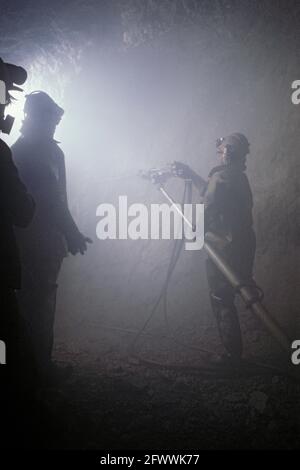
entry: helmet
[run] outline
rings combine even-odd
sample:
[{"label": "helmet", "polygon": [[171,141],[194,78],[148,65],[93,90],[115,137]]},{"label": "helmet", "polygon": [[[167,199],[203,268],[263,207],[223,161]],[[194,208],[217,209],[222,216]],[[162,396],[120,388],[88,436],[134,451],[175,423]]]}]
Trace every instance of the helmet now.
[{"label": "helmet", "polygon": [[7,90],[15,90],[22,91],[22,89],[15,85],[22,85],[26,81],[27,77],[27,73],[25,69],[19,66],[14,65],[9,63],[4,63],[0,57],[0,80],[4,81],[7,88]]},{"label": "helmet", "polygon": [[22,89],[15,85],[22,85],[26,81],[27,77],[27,72],[21,67],[12,64],[6,63],[0,58],[0,72],[1,88],[0,111],[0,131],[9,134],[13,125],[14,119],[12,116],[8,115],[5,118],[5,109],[6,105],[10,103],[12,98],[9,93],[9,91],[14,90],[22,91]]},{"label": "helmet", "polygon": [[38,117],[45,114],[50,114],[60,120],[63,114],[64,114],[64,110],[59,106],[55,102],[47,93],[38,90],[26,95],[26,99],[24,107],[24,111],[25,115],[33,116]]},{"label": "helmet", "polygon": [[243,133],[234,133],[222,138],[217,139],[216,145],[217,149],[221,150],[226,149],[228,158],[234,158],[245,157],[249,153],[249,149],[250,145],[248,140]]}]

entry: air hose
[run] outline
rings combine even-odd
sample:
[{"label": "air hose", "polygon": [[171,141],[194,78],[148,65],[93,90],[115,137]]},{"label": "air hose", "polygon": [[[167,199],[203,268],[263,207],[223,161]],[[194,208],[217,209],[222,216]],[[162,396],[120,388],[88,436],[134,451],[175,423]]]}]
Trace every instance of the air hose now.
[{"label": "air hose", "polygon": [[[142,358],[137,352],[137,343],[140,337],[145,334],[145,331],[158,309],[161,303],[163,303],[163,309],[166,326],[169,334],[165,336],[184,348],[196,350],[208,356],[215,356],[214,352],[201,348],[189,345],[177,340],[171,332],[168,317],[168,290],[172,276],[180,256],[184,241],[184,235],[180,239],[175,240],[167,272],[166,279],[159,295],[148,317],[142,327],[136,333],[133,340],[130,344],[128,351],[129,357],[133,358],[142,364],[154,367],[165,368],[173,370],[183,370],[185,371],[192,370],[204,373],[209,375],[216,374],[219,376],[224,375],[224,371],[215,368],[202,366],[193,367],[174,364],[169,364]],[[241,365],[252,366],[262,368],[273,372],[274,373],[286,375],[286,372],[277,367],[252,361],[242,361]],[[192,182],[186,179],[182,201],[182,207],[187,203],[192,203]],[[274,328],[274,323],[271,318],[269,323],[264,321],[267,327],[271,323],[273,333],[275,327],[276,337],[286,350],[287,347],[287,341],[284,334],[280,335],[281,331],[276,324]],[[248,302],[246,307],[257,310],[263,297],[263,292],[257,285],[258,295],[254,302]],[[214,258],[214,253],[209,244],[205,243],[206,252],[211,256],[211,251]],[[242,286],[238,285],[236,290],[240,289],[243,298],[244,292],[248,290],[248,286]],[[168,195],[160,185],[159,189],[166,195]],[[168,199],[172,202],[172,198]],[[225,270],[220,268],[223,272]]]}]

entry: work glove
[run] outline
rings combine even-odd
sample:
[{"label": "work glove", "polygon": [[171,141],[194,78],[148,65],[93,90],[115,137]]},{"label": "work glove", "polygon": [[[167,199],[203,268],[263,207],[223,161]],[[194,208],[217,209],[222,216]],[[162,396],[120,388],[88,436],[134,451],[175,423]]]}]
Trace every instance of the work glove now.
[{"label": "work glove", "polygon": [[88,243],[92,243],[92,240],[88,237],[84,236],[81,232],[75,230],[72,234],[66,237],[68,249],[69,252],[73,255],[80,253],[83,255],[87,250],[87,245]]},{"label": "work glove", "polygon": [[173,172],[175,176],[180,177],[186,179],[192,179],[194,172],[187,164],[181,162],[175,161],[171,164],[172,172]]}]

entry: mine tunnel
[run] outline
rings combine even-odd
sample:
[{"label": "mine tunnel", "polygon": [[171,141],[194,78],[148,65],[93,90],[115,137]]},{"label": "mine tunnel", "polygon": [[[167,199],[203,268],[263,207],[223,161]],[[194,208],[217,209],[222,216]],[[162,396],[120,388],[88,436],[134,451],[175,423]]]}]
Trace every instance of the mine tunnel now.
[{"label": "mine tunnel", "polygon": [[[40,438],[24,444],[30,448],[61,449],[152,449],[187,448],[218,449],[299,448],[299,384],[286,373],[281,347],[245,305],[237,299],[244,349],[243,356],[249,364],[241,373],[228,373],[222,369],[207,372],[208,356],[222,351],[215,319],[211,312],[205,270],[206,256],[203,250],[181,252],[169,284],[165,305],[161,304],[139,337],[137,335],[151,314],[165,281],[175,241],[143,239],[99,239],[96,234],[98,206],[103,203],[114,205],[118,214],[119,196],[126,196],[129,204],[159,204],[167,202],[151,182],[140,177],[140,171],[164,167],[174,161],[185,162],[206,179],[216,160],[216,138],[235,132],[246,134],[250,144],[247,172],[254,198],[254,224],[257,240],[254,275],[256,282],[264,290],[264,301],[275,320],[292,341],[300,335],[299,312],[299,108],[291,102],[293,80],[299,79],[299,31],[300,11],[298,2],[172,1],[57,1],[23,2],[1,0],[1,55],[4,61],[22,65],[28,73],[23,95],[18,93],[7,111],[16,118],[13,130],[5,139],[9,146],[17,140],[22,123],[25,95],[35,90],[44,90],[66,111],[54,137],[65,154],[69,208],[78,226],[93,242],[84,256],[66,256],[59,276],[55,322],[53,358],[57,363],[71,365],[73,374],[61,384],[41,390],[39,398],[43,411],[36,424]],[[164,185],[178,204],[182,199],[185,185],[181,179],[171,178]],[[191,197],[198,202],[199,195],[195,189]]]}]

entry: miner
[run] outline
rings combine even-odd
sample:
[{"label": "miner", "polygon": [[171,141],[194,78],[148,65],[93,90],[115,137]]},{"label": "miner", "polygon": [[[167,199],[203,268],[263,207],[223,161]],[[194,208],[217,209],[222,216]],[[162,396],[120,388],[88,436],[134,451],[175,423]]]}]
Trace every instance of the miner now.
[{"label": "miner", "polygon": [[32,222],[29,227],[23,230],[18,230],[17,237],[20,247],[24,276],[23,286],[19,296],[20,306],[23,314],[30,326],[31,338],[41,380],[53,380],[60,379],[67,371],[60,368],[52,361],[53,337],[56,303],[57,281],[63,260],[69,251],[73,255],[79,253],[84,254],[91,240],[83,235],[78,228],[69,210],[67,197],[65,159],[63,153],[54,137],[55,131],[64,113],[63,109],[55,103],[49,95],[41,91],[35,91],[26,96],[24,111],[24,120],[20,131],[21,135],[12,148],[14,160],[21,176],[36,201],[36,212]]},{"label": "miner", "polygon": [[[13,161],[10,148],[0,138],[0,217],[1,221],[0,240],[0,329],[1,355],[0,370],[1,410],[2,442],[11,443],[17,436],[20,425],[20,420],[28,403],[27,399],[34,385],[35,375],[34,363],[26,333],[26,326],[19,312],[16,296],[16,292],[21,286],[21,266],[18,249],[14,232],[14,227],[26,227],[32,219],[34,212],[34,202],[20,178],[18,171]],[[1,95],[0,112],[0,131],[9,135],[14,120],[10,115],[5,116],[5,108],[11,102],[10,90],[21,90],[17,85],[21,85],[26,81],[27,73],[22,67],[5,63],[0,58],[0,79],[5,93]]]},{"label": "miner", "polygon": [[[1,245],[0,260],[0,338],[6,346],[7,357],[5,361],[7,365],[6,372],[18,368],[18,361],[23,354],[20,350],[20,336],[23,332],[19,329],[21,321],[19,316],[15,291],[21,287],[21,266],[18,249],[14,232],[14,227],[26,227],[32,219],[34,212],[34,203],[20,177],[12,158],[11,151],[4,141],[0,139],[0,206],[1,222],[0,241]],[[22,90],[16,85],[21,85],[26,81],[27,75],[26,71],[21,67],[4,63],[0,58],[0,79],[5,86],[5,102],[0,104],[0,131],[9,135],[14,119],[9,115],[5,117],[5,108],[11,102],[10,90]],[[5,372],[2,367],[1,372]]]},{"label": "miner", "polygon": [[[255,286],[252,276],[253,265],[256,246],[256,239],[253,227],[252,209],[253,205],[252,193],[246,173],[246,158],[249,153],[249,143],[246,137],[239,132],[217,140],[217,152],[220,162],[210,171],[207,183],[188,166],[182,163],[174,162],[175,169],[180,176],[191,179],[201,193],[205,207],[205,226],[206,240],[210,241],[239,277],[243,285]],[[211,306],[216,319],[220,336],[226,352],[221,359],[232,362],[239,361],[242,355],[242,341],[239,321],[235,304],[235,292],[229,283],[211,260],[208,258],[206,266]]]}]

